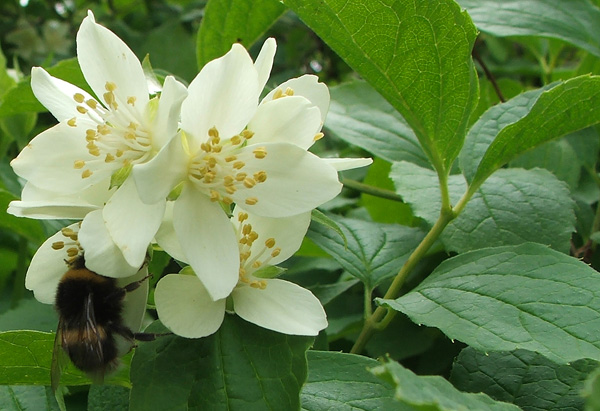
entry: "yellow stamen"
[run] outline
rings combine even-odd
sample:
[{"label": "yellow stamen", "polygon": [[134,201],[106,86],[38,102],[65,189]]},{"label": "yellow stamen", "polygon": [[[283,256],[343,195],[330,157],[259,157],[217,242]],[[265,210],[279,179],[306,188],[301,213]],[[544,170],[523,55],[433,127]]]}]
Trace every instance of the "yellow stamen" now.
[{"label": "yellow stamen", "polygon": [[316,141],[317,141],[323,138],[324,137],[324,133],[320,133],[322,132],[318,133],[314,136],[313,140]]},{"label": "yellow stamen", "polygon": [[250,205],[255,205],[258,201],[259,200],[255,197],[249,197],[245,199],[245,204]]},{"label": "yellow stamen", "polygon": [[92,99],[88,99],[86,102],[86,103],[90,108],[95,109],[97,108],[97,103],[96,101]]},{"label": "yellow stamen", "polygon": [[64,248],[65,244],[63,241],[58,241],[53,243],[52,242],[51,248],[55,250],[59,250],[63,248]]},{"label": "yellow stamen", "polygon": [[88,111],[85,107],[81,106],[77,106],[77,111],[81,113],[82,114],[86,114]]},{"label": "yellow stamen", "polygon": [[81,176],[85,179],[86,178],[90,177],[93,173],[91,170],[87,169],[83,171]]},{"label": "yellow stamen", "polygon": [[265,147],[260,147],[253,150],[255,157],[255,158],[260,159],[261,159],[265,158],[267,154],[266,149]]},{"label": "yellow stamen", "polygon": [[210,197],[211,201],[219,201],[220,197],[220,195],[217,191],[213,190],[210,190]]},{"label": "yellow stamen", "polygon": [[256,185],[256,181],[254,179],[250,178],[246,178],[243,183],[246,188],[252,188]]},{"label": "yellow stamen", "polygon": [[73,97],[74,100],[78,103],[83,103],[85,99],[84,95],[80,93],[75,93]]},{"label": "yellow stamen", "polygon": [[105,160],[103,160],[107,163],[109,163],[115,160],[114,154],[113,156],[111,153],[107,153],[105,157]]},{"label": "yellow stamen", "polygon": [[277,248],[273,250],[271,254],[271,257],[276,257],[280,254],[281,250],[280,248]]},{"label": "yellow stamen", "polygon": [[238,169],[240,169],[244,167],[245,165],[246,164],[242,161],[236,161],[235,163],[234,161],[233,168]]},{"label": "yellow stamen", "polygon": [[67,124],[71,127],[76,127],[76,118],[74,117],[70,119],[67,122]]},{"label": "yellow stamen", "polygon": [[105,83],[105,89],[109,92],[113,92],[117,87],[115,83],[110,81]]},{"label": "yellow stamen", "polygon": [[136,97],[135,96],[131,96],[127,98],[127,104],[131,104],[129,105],[134,106],[136,101]]},{"label": "yellow stamen", "polygon": [[276,242],[274,238],[270,238],[265,241],[265,246],[268,248],[272,248],[274,247]]},{"label": "yellow stamen", "polygon": [[74,161],[74,168],[77,169],[82,169],[85,165],[85,161],[81,160],[78,160]]},{"label": "yellow stamen", "polygon": [[231,162],[236,160],[238,158],[234,155],[232,155],[225,158],[226,163],[227,162]]}]

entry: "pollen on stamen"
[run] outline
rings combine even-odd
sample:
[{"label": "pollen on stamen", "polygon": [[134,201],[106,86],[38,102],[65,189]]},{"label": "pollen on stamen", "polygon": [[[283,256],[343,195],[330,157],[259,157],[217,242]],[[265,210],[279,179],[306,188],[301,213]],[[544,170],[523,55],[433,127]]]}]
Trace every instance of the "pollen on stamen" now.
[{"label": "pollen on stamen", "polygon": [[281,248],[278,248],[274,249],[271,253],[271,257],[276,257],[280,254],[281,250]]},{"label": "pollen on stamen", "polygon": [[266,158],[267,152],[265,147],[260,147],[253,150],[253,151],[255,158],[260,159]]},{"label": "pollen on stamen", "polygon": [[121,157],[124,153],[123,150],[119,149],[118,149],[115,154],[117,158]]},{"label": "pollen on stamen", "polygon": [[96,101],[92,99],[88,99],[86,102],[86,103],[90,108],[95,109],[97,108],[97,103]]},{"label": "pollen on stamen", "polygon": [[84,160],[78,160],[74,161],[74,168],[77,169],[82,169],[85,165],[86,164]]},{"label": "pollen on stamen", "polygon": [[215,201],[219,201],[220,199],[220,195],[217,191],[213,190],[210,190],[210,200],[214,202]]},{"label": "pollen on stamen", "polygon": [[236,160],[238,158],[234,155],[229,156],[225,157],[225,161],[227,162],[231,162]]},{"label": "pollen on stamen", "polygon": [[245,224],[242,229],[242,234],[246,235],[246,236],[251,233],[252,229],[252,225],[250,224]]},{"label": "pollen on stamen", "polygon": [[217,138],[219,137],[219,133],[216,127],[212,126],[208,131],[208,135],[213,138]]},{"label": "pollen on stamen", "polygon": [[291,87],[287,87],[285,91],[285,95],[288,96],[292,96],[294,95],[294,91]]},{"label": "pollen on stamen", "polygon": [[252,265],[252,267],[256,269],[259,268],[261,268],[259,267],[263,264],[259,261],[255,261]]},{"label": "pollen on stamen", "polygon": [[82,106],[77,106],[76,110],[82,114],[86,114],[88,111],[89,110]]},{"label": "pollen on stamen", "polygon": [[52,242],[51,248],[55,250],[59,250],[63,248],[64,248],[65,244],[63,241],[58,241],[53,243]]},{"label": "pollen on stamen", "polygon": [[238,135],[234,135],[236,136],[231,137],[230,141],[232,145],[239,145],[241,142],[241,137]]},{"label": "pollen on stamen", "polygon": [[274,238],[270,238],[265,241],[265,246],[268,248],[272,248],[274,247],[276,242]]},{"label": "pollen on stamen", "polygon": [[320,133],[322,132],[318,133],[313,137],[313,141],[317,141],[323,138],[324,137],[324,133]]},{"label": "pollen on stamen", "polygon": [[73,257],[78,255],[79,253],[79,251],[77,247],[72,247],[68,249],[67,250],[67,254],[69,257]]},{"label": "pollen on stamen", "polygon": [[81,177],[85,179],[85,178],[89,178],[93,173],[91,170],[87,169],[82,172]]},{"label": "pollen on stamen", "polygon": [[78,103],[83,103],[85,99],[84,95],[80,93],[76,93],[73,95],[73,99]]},{"label": "pollen on stamen", "polygon": [[247,140],[251,139],[254,135],[255,133],[249,130],[244,130],[240,135]]},{"label": "pollen on stamen", "polygon": [[129,105],[134,106],[136,101],[136,97],[134,96],[129,96],[127,99],[127,104],[131,104]]},{"label": "pollen on stamen", "polygon": [[101,135],[105,135],[110,134],[111,131],[109,126],[108,126],[104,124],[102,125],[97,126],[97,130]]},{"label": "pollen on stamen", "polygon": [[249,197],[245,199],[245,204],[249,205],[253,205],[257,204],[258,200],[256,197]]},{"label": "pollen on stamen", "polygon": [[105,157],[105,160],[103,160],[107,163],[113,162],[115,159],[114,155],[110,154],[112,153],[107,153]]},{"label": "pollen on stamen", "polygon": [[242,181],[247,177],[247,173],[241,172],[236,174],[235,179],[237,181]]},{"label": "pollen on stamen", "polygon": [[232,198],[227,196],[224,196],[222,199],[223,203],[228,204],[226,205],[230,205],[234,202]]},{"label": "pollen on stamen", "polygon": [[75,233],[71,228],[65,227],[61,229],[61,234],[66,237],[70,237],[74,235],[75,235]]},{"label": "pollen on stamen", "polygon": [[227,186],[226,188],[225,186],[225,191],[229,194],[231,195],[235,193],[237,190],[235,186]]},{"label": "pollen on stamen", "polygon": [[242,161],[237,161],[233,164],[233,168],[238,169],[240,169],[244,167],[245,165],[246,164]]},{"label": "pollen on stamen", "polygon": [[70,119],[67,122],[67,124],[71,127],[76,127],[76,118],[74,117]]},{"label": "pollen on stamen", "polygon": [[241,222],[245,221],[250,216],[247,213],[241,212],[238,215],[238,221]]},{"label": "pollen on stamen", "polygon": [[247,178],[245,178],[243,183],[246,188],[252,188],[256,185],[256,181],[253,179],[249,177]]},{"label": "pollen on stamen", "polygon": [[253,174],[254,178],[258,183],[262,183],[266,181],[267,177],[267,175],[266,171],[260,171]]},{"label": "pollen on stamen", "polygon": [[105,83],[105,89],[109,92],[113,92],[117,87],[115,83],[109,81]]},{"label": "pollen on stamen", "polygon": [[283,92],[279,87],[274,93],[272,99],[274,100],[278,99],[282,97],[284,93]]},{"label": "pollen on stamen", "polygon": [[234,181],[234,177],[230,175],[226,175],[223,179],[224,183],[225,186],[229,186],[233,184],[235,180]]}]

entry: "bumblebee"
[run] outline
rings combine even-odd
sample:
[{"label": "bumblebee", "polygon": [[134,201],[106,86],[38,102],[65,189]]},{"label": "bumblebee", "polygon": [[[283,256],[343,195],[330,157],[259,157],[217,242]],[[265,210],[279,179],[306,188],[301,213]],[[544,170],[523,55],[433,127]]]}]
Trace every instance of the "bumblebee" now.
[{"label": "bumblebee", "polygon": [[[81,254],[66,264],[70,267],[60,280],[56,293],[55,304],[59,317],[53,356],[51,376],[53,389],[57,389],[60,376],[60,351],[64,351],[76,367],[85,372],[96,382],[102,382],[105,373],[113,371],[118,365],[120,356],[124,355],[133,346],[134,340],[150,341],[156,338],[157,334],[135,333],[127,326],[123,318],[124,299],[128,293],[140,287],[149,276],[120,288],[116,279],[102,276],[86,268],[84,258]],[[126,349],[122,350],[123,342],[124,338]]]}]

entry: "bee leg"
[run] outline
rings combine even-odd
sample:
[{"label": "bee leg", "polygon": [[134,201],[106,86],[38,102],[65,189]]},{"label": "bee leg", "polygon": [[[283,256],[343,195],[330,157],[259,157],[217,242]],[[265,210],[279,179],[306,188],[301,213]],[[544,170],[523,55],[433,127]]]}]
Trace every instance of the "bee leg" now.
[{"label": "bee leg", "polygon": [[143,284],[143,282],[152,277],[152,274],[150,274],[145,277],[137,281],[131,283],[123,287],[123,289],[125,292],[129,292],[133,291],[138,288]]},{"label": "bee leg", "polygon": [[133,335],[135,340],[142,341],[153,341],[160,337],[169,335],[173,335],[173,333],[146,333],[140,332],[138,333],[134,333]]}]

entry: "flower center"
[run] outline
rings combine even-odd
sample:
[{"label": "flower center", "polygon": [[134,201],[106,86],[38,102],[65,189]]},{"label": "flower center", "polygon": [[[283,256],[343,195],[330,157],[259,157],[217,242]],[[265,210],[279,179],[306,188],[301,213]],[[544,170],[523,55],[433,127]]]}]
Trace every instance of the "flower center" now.
[{"label": "flower center", "polygon": [[[105,86],[106,91],[103,96],[108,108],[106,108],[93,99],[86,100],[82,94],[78,93],[74,94],[73,99],[78,103],[77,111],[83,114],[96,123],[95,127],[86,130],[87,151],[97,159],[87,160],[76,160],[73,165],[75,169],[82,169],[81,178],[89,178],[97,168],[105,168],[109,163],[111,168],[118,169],[122,167],[146,161],[151,154],[152,144],[151,133],[145,129],[139,116],[138,111],[133,109],[136,101],[136,97],[128,97],[125,103],[120,101],[114,92],[117,87],[115,83],[107,82]],[[77,118],[73,117],[66,123],[72,127],[76,127]]]},{"label": "flower center", "polygon": [[252,277],[252,273],[261,267],[266,266],[272,259],[280,254],[281,250],[279,247],[275,247],[276,243],[275,238],[269,238],[264,241],[264,246],[255,251],[254,255],[251,249],[254,242],[259,238],[259,234],[253,230],[252,225],[244,222],[248,219],[248,214],[244,212],[238,212],[237,218],[239,222],[238,229],[238,243],[240,258],[239,281],[248,285],[254,288],[263,289],[267,288],[267,281],[263,280],[258,280]]},{"label": "flower center", "polygon": [[[258,184],[263,183],[267,178],[267,171],[261,170],[250,174],[245,170],[246,162],[239,158],[239,151],[255,133],[245,129],[238,135],[222,141],[217,130],[214,126],[208,132],[209,137],[207,141],[201,144],[199,152],[191,159],[188,174],[190,179],[198,189],[206,193],[212,201],[221,201],[228,205],[234,202],[232,196],[239,189],[250,190]],[[254,159],[261,160],[267,156],[267,151],[265,147],[257,147],[252,151]],[[246,205],[254,205],[258,202],[258,198],[253,196],[246,196],[243,200]]]},{"label": "flower center", "polygon": [[78,240],[78,233],[71,228],[67,227],[61,229],[61,234],[66,238],[63,240],[56,241],[50,246],[55,250],[65,250],[67,257],[65,261],[68,265],[72,264],[83,252],[83,250]]}]

